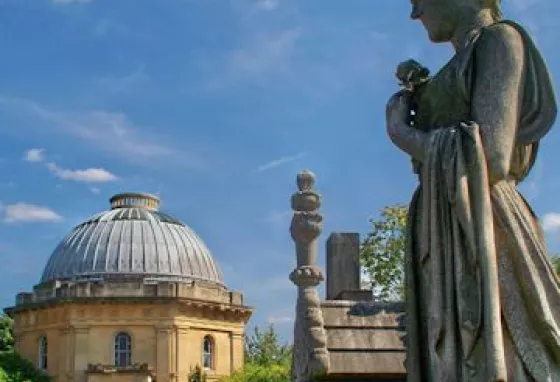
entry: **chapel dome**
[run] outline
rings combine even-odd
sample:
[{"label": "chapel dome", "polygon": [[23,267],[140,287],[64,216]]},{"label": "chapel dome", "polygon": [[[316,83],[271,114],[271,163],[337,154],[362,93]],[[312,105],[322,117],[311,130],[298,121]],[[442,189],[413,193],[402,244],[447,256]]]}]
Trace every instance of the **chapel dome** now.
[{"label": "chapel dome", "polygon": [[77,226],[61,241],[52,254],[43,272],[41,283],[58,280],[84,281],[109,278],[114,279],[142,278],[147,281],[165,281],[184,282],[201,281],[224,285],[222,272],[213,258],[211,253],[199,236],[190,228],[178,220],[159,211],[159,199],[152,195],[140,193],[115,194],[110,200],[111,210],[96,214]]}]

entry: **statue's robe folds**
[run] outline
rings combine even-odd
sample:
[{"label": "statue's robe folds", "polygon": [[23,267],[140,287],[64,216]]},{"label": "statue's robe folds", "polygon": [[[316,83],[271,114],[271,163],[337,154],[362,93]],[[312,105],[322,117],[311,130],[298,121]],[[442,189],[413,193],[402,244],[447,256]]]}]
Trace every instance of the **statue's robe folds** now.
[{"label": "statue's robe folds", "polygon": [[407,318],[407,370],[409,382],[513,381],[560,381],[560,282],[550,262],[543,235],[536,217],[530,207],[516,189],[516,185],[528,174],[535,160],[539,141],[549,130],[554,122],[556,104],[549,75],[541,56],[524,30],[516,23],[506,22],[523,36],[525,55],[525,76],[515,149],[511,159],[510,175],[491,185],[479,126],[470,120],[471,91],[475,78],[474,63],[476,59],[478,34],[431,80],[420,100],[417,118],[418,127],[431,129],[424,160],[418,167],[420,185],[413,198],[409,211],[408,246],[405,261]]}]

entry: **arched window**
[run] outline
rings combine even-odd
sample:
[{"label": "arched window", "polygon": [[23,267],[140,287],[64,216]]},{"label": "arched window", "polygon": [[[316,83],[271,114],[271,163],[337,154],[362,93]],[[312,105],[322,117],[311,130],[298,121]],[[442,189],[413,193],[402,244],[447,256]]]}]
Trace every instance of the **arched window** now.
[{"label": "arched window", "polygon": [[40,370],[46,370],[47,368],[48,343],[47,340],[46,336],[40,336],[38,342],[38,360],[37,365]]},{"label": "arched window", "polygon": [[120,332],[115,336],[114,341],[114,358],[115,366],[120,367],[131,366],[131,339],[130,335],[124,332]]},{"label": "arched window", "polygon": [[204,369],[213,369],[214,367],[214,362],[215,344],[213,338],[208,335],[204,337],[203,344],[203,357],[202,361]]}]

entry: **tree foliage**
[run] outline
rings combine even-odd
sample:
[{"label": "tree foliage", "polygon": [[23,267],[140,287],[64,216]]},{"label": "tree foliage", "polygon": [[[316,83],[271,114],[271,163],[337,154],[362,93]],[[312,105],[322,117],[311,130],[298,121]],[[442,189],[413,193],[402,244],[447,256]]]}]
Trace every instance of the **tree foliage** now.
[{"label": "tree foliage", "polygon": [[21,356],[14,350],[13,321],[7,316],[3,314],[0,318],[0,382],[50,382],[51,378],[36,369],[34,364]]},{"label": "tree foliage", "polygon": [[[361,244],[360,255],[360,261],[364,272],[369,280],[367,287],[372,288],[376,300],[400,300],[404,298],[404,257],[406,246],[406,233],[408,208],[403,205],[391,205],[382,210],[379,219],[369,219],[373,227]],[[550,260],[560,278],[560,254],[552,254]]]},{"label": "tree foliage", "polygon": [[0,352],[0,382],[50,382],[51,378],[36,369],[34,364],[28,360],[23,358],[17,352],[13,351],[4,351]]},{"label": "tree foliage", "polygon": [[247,363],[241,370],[235,372],[230,376],[222,379],[221,382],[287,382],[291,381],[290,369],[289,365],[280,364],[276,364],[265,366],[251,363]]},{"label": "tree foliage", "polygon": [[0,315],[0,351],[9,351],[13,350],[14,341],[13,336],[13,321],[9,316],[5,315]]},{"label": "tree foliage", "polygon": [[257,327],[254,328],[254,332],[251,336],[247,336],[245,342],[245,364],[243,368],[237,371],[230,376],[222,379],[221,382],[290,382],[291,376],[292,346],[280,343],[278,336],[273,326],[271,325],[262,331]]},{"label": "tree foliage", "polygon": [[560,277],[560,255],[558,254],[554,254],[556,255],[551,256],[551,260],[552,264],[553,265],[557,275]]},{"label": "tree foliage", "polygon": [[188,382],[206,382],[207,380],[207,376],[206,374],[198,364],[195,368],[190,370],[188,377]]},{"label": "tree foliage", "polygon": [[398,300],[403,298],[404,262],[404,256],[406,244],[406,231],[408,207],[401,205],[391,205],[382,210],[379,219],[369,219],[373,227],[361,244],[360,255],[360,260],[363,270],[369,279],[369,286],[373,291],[374,297],[378,300],[386,301],[391,300]]},{"label": "tree foliage", "polygon": [[247,363],[250,363],[263,366],[268,366],[278,364],[282,364],[286,362],[291,362],[292,346],[280,344],[278,336],[272,324],[265,329],[261,331],[257,325],[254,329],[254,332],[252,336],[247,336],[245,343],[245,358]]}]

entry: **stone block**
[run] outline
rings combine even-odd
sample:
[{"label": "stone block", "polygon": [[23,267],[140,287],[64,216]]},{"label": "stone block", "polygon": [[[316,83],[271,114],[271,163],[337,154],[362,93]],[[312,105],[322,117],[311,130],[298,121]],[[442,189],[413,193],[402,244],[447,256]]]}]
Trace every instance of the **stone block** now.
[{"label": "stone block", "polygon": [[327,241],[326,252],[326,262],[327,266],[326,275],[326,288],[327,300],[334,300],[343,291],[347,291],[360,290],[360,275],[359,252],[360,239],[358,233],[341,233],[335,232],[330,235]]},{"label": "stone block", "polygon": [[348,291],[344,290],[346,291],[342,291],[333,299],[337,300],[360,301],[371,301],[373,296],[372,291],[370,290],[354,290]]}]

